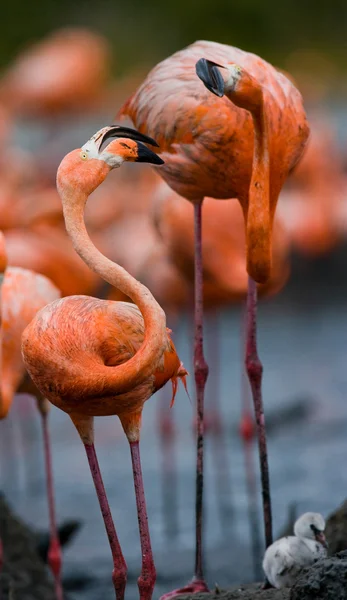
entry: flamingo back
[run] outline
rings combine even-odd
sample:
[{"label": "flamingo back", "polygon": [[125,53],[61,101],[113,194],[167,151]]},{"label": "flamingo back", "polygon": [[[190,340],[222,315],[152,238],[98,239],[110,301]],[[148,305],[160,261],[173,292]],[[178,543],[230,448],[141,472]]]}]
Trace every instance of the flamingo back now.
[{"label": "flamingo back", "polygon": [[235,197],[246,202],[251,176],[253,149],[253,122],[249,112],[234,105],[226,97],[218,98],[209,92],[198,79],[195,72],[195,64],[202,56],[221,64],[236,63],[246,69],[262,85],[269,124],[270,168],[270,194],[276,200],[286,177],[301,156],[309,131],[301,95],[289,79],[260,57],[231,46],[205,41],[198,41],[161,62],[149,74],[141,86],[120,110],[120,116],[128,116],[140,131],[154,137],[160,145],[161,156],[166,163],[157,171],[176,192],[188,199],[200,201],[205,196],[224,199]]},{"label": "flamingo back", "polygon": [[122,415],[126,413],[140,411],[144,403],[156,391],[170,379],[180,375],[181,364],[173,344],[168,335],[166,347],[158,366],[153,366],[153,374],[141,383],[126,393],[118,393],[112,384],[112,371],[133,357],[142,345],[145,335],[143,318],[137,306],[128,302],[101,300],[85,296],[70,296],[53,303],[39,312],[23,334],[23,352],[25,363],[34,382],[43,395],[58,407],[71,415],[92,416]]},{"label": "flamingo back", "polygon": [[1,378],[1,389],[3,400],[3,406],[9,407],[13,397],[25,373],[25,369],[21,352],[21,337],[25,328],[31,321],[39,310],[54,300],[60,297],[60,292],[48,278],[28,270],[9,266],[6,270],[1,290],[2,345],[1,350],[2,369]]}]

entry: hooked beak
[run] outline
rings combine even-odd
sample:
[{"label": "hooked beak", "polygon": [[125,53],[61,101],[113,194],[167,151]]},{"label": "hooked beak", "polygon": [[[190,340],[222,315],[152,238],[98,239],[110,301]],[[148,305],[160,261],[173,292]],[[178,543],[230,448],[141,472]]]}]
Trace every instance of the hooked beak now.
[{"label": "hooked beak", "polygon": [[323,532],[319,531],[318,530],[315,534],[315,539],[326,549],[328,549],[328,544],[326,540],[326,538]]},{"label": "hooked beak", "polygon": [[137,142],[141,142],[145,144],[149,144],[156,147],[159,147],[159,144],[152,138],[148,136],[143,134],[132,128],[121,126],[116,125],[112,125],[105,129],[100,142],[99,151],[102,151],[111,139],[121,138],[127,138],[133,140]]},{"label": "hooked beak", "polygon": [[223,97],[224,93],[224,81],[222,76],[218,68],[223,68],[223,66],[213,62],[202,57],[196,64],[196,74],[201,80],[204,84],[207,89],[219,97]]},{"label": "hooked beak", "polygon": [[137,144],[138,150],[138,154],[136,159],[135,162],[144,162],[153,164],[157,165],[161,165],[165,163],[164,162],[158,155],[148,148],[142,142],[138,141]]}]

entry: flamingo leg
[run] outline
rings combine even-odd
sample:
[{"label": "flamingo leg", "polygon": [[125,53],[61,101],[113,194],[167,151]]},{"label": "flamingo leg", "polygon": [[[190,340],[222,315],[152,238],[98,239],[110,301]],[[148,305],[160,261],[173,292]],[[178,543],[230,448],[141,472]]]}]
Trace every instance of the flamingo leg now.
[{"label": "flamingo leg", "polygon": [[202,202],[194,204],[195,257],[195,324],[194,347],[194,371],[196,387],[197,409],[197,454],[196,477],[196,543],[195,566],[195,582],[202,582],[207,590],[203,575],[202,550],[203,483],[203,451],[204,429],[204,392],[208,374],[208,366],[205,360],[203,350],[203,274],[202,251]]},{"label": "flamingo leg", "polygon": [[48,563],[54,578],[55,586],[55,592],[56,600],[63,600],[63,592],[61,572],[62,570],[62,553],[57,528],[55,512],[55,505],[52,462],[51,451],[51,444],[48,420],[48,403],[46,399],[38,399],[37,404],[41,415],[44,449],[46,480],[48,504],[50,528],[50,540],[48,552]]},{"label": "flamingo leg", "polygon": [[[240,433],[243,443],[245,463],[246,480],[246,484],[248,503],[248,516],[253,563],[253,570],[254,578],[257,582],[262,576],[261,560],[262,554],[262,547],[261,534],[259,524],[257,496],[257,483],[255,469],[254,465],[253,450],[255,438],[255,424],[251,409],[250,387],[247,375],[243,364],[241,372],[241,389],[242,411],[240,426]],[[246,311],[245,309],[241,335],[242,357],[244,356],[246,348]]]},{"label": "flamingo leg", "polygon": [[130,441],[130,447],[136,499],[142,556],[142,568],[140,577],[138,579],[138,586],[140,594],[140,600],[151,600],[156,579],[156,572],[151,545],[146,505],[143,482],[139,446],[139,441]]},{"label": "flamingo leg", "polygon": [[99,503],[111,549],[114,568],[112,574],[112,578],[116,596],[116,600],[124,600],[125,591],[127,579],[127,566],[124,558],[122,552],[113,521],[99,466],[94,444],[84,443],[85,448]]},{"label": "flamingo leg", "polygon": [[257,310],[257,288],[255,282],[250,276],[248,281],[247,304],[246,335],[246,351],[245,361],[246,369],[251,387],[257,428],[259,452],[262,490],[265,537],[266,548],[271,545],[273,540],[272,531],[272,515],[268,461],[264,413],[263,408],[261,384],[263,368],[257,352],[256,326]]},{"label": "flamingo leg", "polygon": [[187,585],[181,588],[165,594],[159,600],[168,600],[182,594],[205,592],[209,591],[203,577],[202,543],[203,490],[203,452],[204,430],[204,392],[208,374],[208,366],[205,359],[203,351],[203,274],[202,251],[202,207],[203,201],[194,204],[195,261],[195,309],[194,321],[195,325],[194,344],[194,370],[196,389],[197,410],[196,421],[197,449],[196,478],[196,536],[195,569],[194,576],[191,582]]}]

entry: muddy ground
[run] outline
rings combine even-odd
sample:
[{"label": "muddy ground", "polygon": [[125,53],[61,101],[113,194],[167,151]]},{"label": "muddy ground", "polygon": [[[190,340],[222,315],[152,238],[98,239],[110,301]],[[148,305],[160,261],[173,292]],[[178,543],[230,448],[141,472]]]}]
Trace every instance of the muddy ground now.
[{"label": "muddy ground", "polygon": [[[12,512],[0,494],[0,533],[5,550],[3,570],[0,577],[2,600],[54,600],[54,591],[48,571],[46,566],[37,553],[37,536],[19,519]],[[217,589],[209,594],[191,595],[180,595],[181,600],[341,600],[347,600],[347,550],[321,561],[306,571],[294,587],[290,590],[262,590],[260,584],[240,585],[227,590]],[[330,548],[334,552],[347,547],[347,500],[327,520],[326,533]]]}]

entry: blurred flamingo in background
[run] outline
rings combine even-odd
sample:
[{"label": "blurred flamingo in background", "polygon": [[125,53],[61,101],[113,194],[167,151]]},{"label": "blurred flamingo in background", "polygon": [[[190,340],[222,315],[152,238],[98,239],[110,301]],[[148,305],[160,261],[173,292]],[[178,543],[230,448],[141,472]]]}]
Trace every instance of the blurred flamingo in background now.
[{"label": "blurred flamingo in background", "polygon": [[[185,591],[207,591],[204,580],[202,558],[203,430],[204,389],[209,371],[203,354],[203,307],[202,284],[201,210],[204,197],[222,198],[238,198],[243,209],[246,226],[247,270],[250,276],[248,290],[248,314],[246,366],[252,388],[258,430],[267,546],[272,543],[271,509],[265,431],[261,395],[262,366],[256,352],[256,308],[257,292],[256,283],[266,283],[270,277],[272,229],[275,208],[280,190],[289,172],[299,159],[308,136],[308,128],[300,94],[286,77],[260,58],[232,47],[206,41],[197,42],[160,63],[150,72],[145,81],[121,109],[120,115],[129,117],[138,129],[157,138],[165,164],[160,173],[172,188],[194,204],[195,238],[195,344],[194,359],[197,396],[197,451],[196,554],[194,579],[190,585],[163,597],[168,598]],[[224,91],[228,98],[217,99],[199,86],[196,80],[195,66],[198,60],[197,72],[209,89],[222,98]],[[220,71],[212,60],[223,64],[236,63]]]},{"label": "blurred flamingo in background", "polygon": [[100,279],[92,272],[86,266],[76,254],[65,232],[55,227],[49,226],[37,226],[36,228],[26,229],[12,229],[5,232],[6,242],[10,265],[29,268],[50,278],[60,290],[63,296],[75,294],[96,292],[100,284]]},{"label": "blurred flamingo in background", "polygon": [[110,46],[106,38],[95,31],[82,27],[63,27],[52,32],[35,44],[31,44],[20,52],[3,73],[0,82],[0,104],[6,109],[9,119],[19,121],[25,134],[34,130],[38,133],[35,152],[39,162],[41,175],[54,179],[58,165],[75,131],[71,117],[78,118],[77,125],[82,126],[82,115],[86,116],[102,111],[105,100],[105,89],[110,78],[111,56]]},{"label": "blurred flamingo in background", "polygon": [[[218,203],[212,198],[205,198],[202,216],[202,226],[204,233],[202,240],[203,284],[203,294],[204,306],[211,309],[223,305],[240,302],[246,296],[248,280],[246,265],[246,250],[241,206],[233,200]],[[155,192],[152,212],[156,227],[165,246],[168,257],[190,284],[194,278],[194,207],[173,191],[163,182]],[[287,281],[290,271],[289,259],[290,239],[286,228],[282,223],[283,219],[275,218],[272,254],[272,269],[270,279],[265,283],[258,286],[261,295],[271,295],[280,291]]]},{"label": "blurred flamingo in background", "polygon": [[4,74],[0,82],[0,101],[16,115],[46,117],[64,113],[85,111],[94,107],[100,99],[103,87],[107,79],[109,70],[110,54],[107,42],[102,36],[83,28],[64,28],[55,31],[39,42],[20,53]]},{"label": "blurred flamingo in background", "polygon": [[341,240],[344,233],[343,218],[345,192],[346,188],[341,157],[333,127],[327,116],[314,113],[310,119],[311,133],[303,158],[295,169],[288,182],[281,194],[278,208],[279,214],[285,223],[294,249],[304,256],[321,256],[330,252]]},{"label": "blurred flamingo in background", "polygon": [[123,600],[126,586],[126,565],[113,523],[94,448],[93,416],[118,415],[130,444],[142,551],[142,571],[138,582],[141,600],[151,600],[156,577],[149,532],[140,461],[139,442],[143,404],[171,378],[175,392],[178,377],[185,378],[187,373],[180,362],[166,328],[165,314],[148,290],[121,267],[100,253],[89,238],[84,221],[84,208],[89,195],[101,184],[112,168],[119,167],[124,161],[162,163],[161,159],[145,146],[143,142],[155,145],[154,140],[127,128],[106,127],[95,134],[81,149],[73,151],[64,158],[58,170],[57,183],[62,200],[66,227],[77,252],[89,267],[131,299],[136,304],[100,300],[85,296],[72,296],[51,304],[39,313],[23,333],[23,354],[25,363],[34,382],[50,401],[69,414],[84,444],[111,548],[114,566],[113,581],[117,599]]},{"label": "blurred flamingo in background", "polygon": [[[5,418],[8,414],[15,394],[17,390],[21,391],[20,386],[23,382],[26,371],[23,362],[21,352],[21,337],[24,330],[39,310],[47,304],[60,297],[60,293],[50,280],[30,270],[14,267],[7,267],[7,258],[5,240],[4,236],[0,232],[0,257],[1,303],[0,307],[1,319],[1,379],[0,402],[0,419]],[[63,600],[61,577],[61,550],[56,527],[53,482],[49,431],[47,419],[49,406],[46,399],[40,395],[37,389],[27,388],[24,382],[24,389],[35,395],[37,400],[37,405],[41,415],[43,432],[46,475],[50,525],[50,544],[48,554],[48,562],[55,579],[56,600]]]}]

